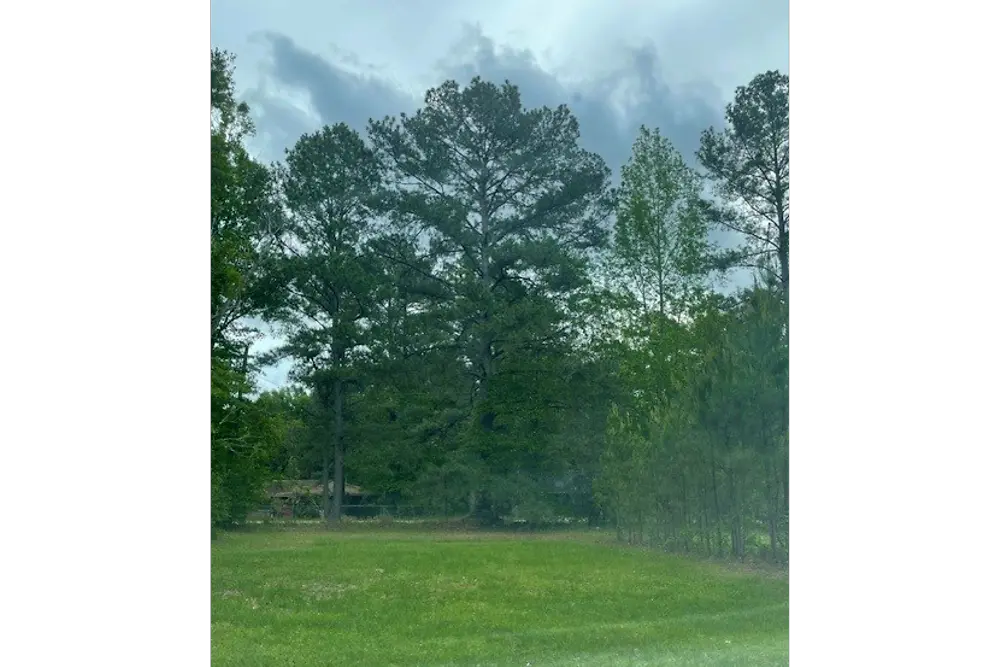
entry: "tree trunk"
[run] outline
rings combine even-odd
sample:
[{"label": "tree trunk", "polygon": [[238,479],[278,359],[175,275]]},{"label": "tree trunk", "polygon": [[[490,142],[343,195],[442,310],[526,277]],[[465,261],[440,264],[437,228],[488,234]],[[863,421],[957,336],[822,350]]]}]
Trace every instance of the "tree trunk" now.
[{"label": "tree trunk", "polygon": [[702,545],[705,549],[707,557],[712,555],[709,525],[709,508],[707,488],[702,480],[700,491],[700,513],[699,520]]},{"label": "tree trunk", "polygon": [[778,212],[778,251],[781,275],[781,286],[787,303],[789,284],[789,234],[787,221],[783,210],[779,207]]},{"label": "tree trunk", "polygon": [[325,444],[322,449],[322,459],[321,482],[322,487],[321,506],[322,517],[325,521],[330,522],[332,513],[331,503],[330,486],[331,452],[331,448],[330,444]]},{"label": "tree trunk", "polygon": [[681,495],[680,514],[681,539],[684,551],[687,553],[691,550],[689,530],[690,525],[690,521],[687,503],[687,487],[685,474],[681,473],[680,478]]},{"label": "tree trunk", "polygon": [[[249,354],[250,344],[248,343],[244,345],[241,362],[241,373],[244,379],[247,377],[249,369]],[[237,395],[238,400],[243,400],[243,384],[240,383]]]},{"label": "tree trunk", "polygon": [[730,554],[733,558],[738,557],[738,540],[737,529],[738,521],[737,517],[738,507],[738,503],[736,499],[734,474],[731,471],[728,477],[729,496],[731,505],[730,512]]},{"label": "tree trunk", "polygon": [[733,504],[732,547],[733,556],[742,562],[745,558],[745,548],[742,500],[740,494],[740,485],[736,479],[735,471],[730,476],[730,493]]},{"label": "tree trunk", "polygon": [[767,487],[768,511],[768,522],[772,559],[776,564],[779,560],[778,553],[778,542],[777,527],[778,509],[780,501],[780,480],[778,470],[778,465],[772,460],[767,471],[768,480]]},{"label": "tree trunk", "polygon": [[720,556],[724,555],[723,554],[722,523],[721,510],[719,496],[714,448],[713,447],[710,460],[711,468],[711,479],[714,504],[717,539],[717,549]]},{"label": "tree trunk", "polygon": [[768,493],[768,523],[772,560],[773,562],[778,563],[778,557],[777,532],[776,498],[769,482],[767,491]]},{"label": "tree trunk", "polygon": [[487,301],[485,310],[482,314],[483,329],[480,344],[480,350],[483,375],[483,384],[481,396],[481,400],[487,400],[489,393],[489,385],[493,370],[492,365],[492,338],[489,329],[492,314],[489,301],[491,297],[490,253],[491,247],[490,230],[491,224],[485,181],[480,186],[480,193],[479,210],[481,221],[480,231],[481,235],[480,262],[480,277],[484,295]]},{"label": "tree trunk", "polygon": [[781,468],[780,472],[781,476],[781,482],[783,497],[783,508],[786,515],[789,511],[789,459],[786,454],[781,462]]},{"label": "tree trunk", "polygon": [[[480,316],[482,328],[479,343],[479,352],[482,375],[478,392],[474,392],[474,405],[479,407],[474,411],[479,417],[479,432],[485,439],[485,433],[493,429],[494,414],[487,414],[483,409],[489,410],[488,402],[493,371],[491,321],[492,317],[491,306],[490,245],[490,215],[485,181],[481,180],[479,187],[479,199],[478,204],[481,221],[481,232],[479,266],[481,284],[486,301],[484,309]],[[481,486],[470,491],[470,516],[482,518],[478,511],[479,492],[483,491]],[[490,520],[494,521],[499,519],[491,509]],[[477,458],[484,458],[485,454],[476,454]]]},{"label": "tree trunk", "polygon": [[334,434],[334,465],[333,495],[328,523],[338,522],[341,518],[345,484],[344,473],[344,462],[345,456],[343,414],[343,395],[344,391],[343,380],[338,377],[334,383],[334,411],[335,415]]},{"label": "tree trunk", "polygon": [[789,190],[787,171],[783,177],[783,168],[780,148],[781,142],[779,137],[773,142],[773,152],[770,157],[775,176],[775,180],[771,192],[775,208],[778,237],[778,255],[780,267],[781,288],[787,305],[789,282],[789,234],[788,215],[785,197]]}]

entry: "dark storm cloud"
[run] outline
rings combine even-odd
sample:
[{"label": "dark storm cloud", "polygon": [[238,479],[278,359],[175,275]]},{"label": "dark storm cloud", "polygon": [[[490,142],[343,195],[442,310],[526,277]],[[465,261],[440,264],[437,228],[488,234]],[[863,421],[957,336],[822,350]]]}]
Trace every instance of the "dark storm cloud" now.
[{"label": "dark storm cloud", "polygon": [[268,38],[272,46],[274,76],[284,83],[303,88],[310,93],[315,108],[325,123],[344,122],[357,129],[365,128],[370,117],[397,113],[413,105],[413,101],[409,96],[390,84],[375,77],[358,75],[336,66],[318,55],[301,49],[288,37],[272,34]]},{"label": "dark storm cloud", "polygon": [[[723,125],[723,93],[708,81],[677,88],[667,84],[660,73],[656,49],[651,45],[629,50],[624,56],[622,65],[597,78],[575,87],[568,87],[543,69],[529,50],[517,50],[498,45],[477,28],[469,27],[442,67],[442,79],[451,78],[464,83],[477,75],[497,83],[508,80],[518,85],[524,106],[529,107],[567,103],[580,123],[581,145],[602,156],[618,180],[621,168],[628,160],[640,126],[658,127],[692,166],[696,164],[695,153],[699,147],[701,132],[709,127]],[[717,228],[710,233],[714,241],[725,247],[732,246],[737,239],[729,232]],[[629,92],[623,115],[612,100],[624,88]],[[734,274],[734,283],[745,284],[746,276]]]},{"label": "dark storm cloud", "polygon": [[[477,75],[498,83],[508,79],[519,87],[525,107],[567,103],[580,123],[582,146],[601,155],[616,174],[629,157],[632,143],[641,125],[659,128],[689,160],[693,159],[702,130],[721,121],[721,94],[709,83],[685,92],[673,89],[661,79],[655,47],[650,45],[627,52],[623,64],[609,73],[577,86],[567,87],[554,76],[541,68],[533,54],[528,50],[511,49],[497,44],[477,28],[469,27],[442,68],[443,78],[453,78],[462,83]],[[617,111],[612,100],[624,86],[633,100],[626,105],[624,117]]]},{"label": "dark storm cloud", "polygon": [[[508,79],[519,87],[525,107],[568,104],[580,122],[582,145],[602,156],[616,175],[629,156],[639,125],[658,127],[690,161],[696,151],[702,129],[721,122],[721,92],[707,82],[696,87],[677,88],[667,84],[660,75],[656,50],[650,45],[627,52],[620,67],[580,85],[567,86],[541,67],[531,52],[500,46],[475,27],[468,27],[439,67],[440,81],[452,78],[463,84],[477,76],[498,83]],[[271,50],[267,72],[276,84],[307,92],[322,123],[344,122],[363,133],[369,119],[414,110],[420,101],[377,76],[356,74],[298,46],[287,35],[267,34]],[[258,91],[250,92],[261,132],[269,136],[271,149],[280,152],[304,132],[315,130],[316,122],[281,101],[279,97]],[[629,100],[623,116],[616,108],[613,98],[623,87],[628,89]]]},{"label": "dark storm cloud", "polygon": [[[248,93],[248,100],[253,108],[259,131],[263,134],[262,149],[272,160],[281,157],[285,148],[290,148],[303,133],[315,131],[322,125],[343,122],[363,134],[370,117],[379,118],[415,108],[417,101],[391,84],[374,76],[357,74],[299,47],[287,36],[269,33],[262,36],[270,47],[270,57],[264,65],[265,82]],[[283,99],[274,89],[287,87],[307,93],[319,118],[318,122]]]}]

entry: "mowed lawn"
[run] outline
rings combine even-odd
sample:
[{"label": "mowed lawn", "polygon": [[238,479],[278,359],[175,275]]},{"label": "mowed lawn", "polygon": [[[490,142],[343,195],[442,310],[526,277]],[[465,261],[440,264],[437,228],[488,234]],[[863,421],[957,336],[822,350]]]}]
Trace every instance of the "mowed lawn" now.
[{"label": "mowed lawn", "polygon": [[222,534],[212,547],[212,661],[219,667],[344,665],[350,667],[474,665],[546,666],[691,665],[788,665],[788,578],[743,572],[663,554],[611,545],[591,535],[553,534],[514,536],[509,534],[424,532],[374,529],[339,531],[270,531]]}]

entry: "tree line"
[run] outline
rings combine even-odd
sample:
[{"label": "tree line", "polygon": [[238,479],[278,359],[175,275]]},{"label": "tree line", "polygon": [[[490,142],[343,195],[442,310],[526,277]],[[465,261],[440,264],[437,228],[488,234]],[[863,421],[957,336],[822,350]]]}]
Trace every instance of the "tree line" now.
[{"label": "tree line", "polygon": [[[241,523],[273,478],[315,478],[334,485],[322,511],[328,522],[340,520],[346,479],[392,503],[417,503],[436,513],[466,515],[488,526],[512,517],[538,524],[569,515],[611,525],[629,542],[718,556],[788,558],[788,76],[772,70],[737,90],[722,127],[705,129],[694,167],[654,128],[642,127],[616,187],[602,157],[580,147],[578,122],[567,105],[524,109],[517,86],[474,78],[466,86],[450,80],[428,91],[418,112],[371,120],[364,136],[341,122],[301,136],[278,164],[264,165],[250,158],[244,144],[254,131],[249,107],[235,98],[232,55],[212,51],[212,525]],[[291,358],[290,388],[256,393],[253,378],[260,366]],[[265,322],[282,332],[282,345],[264,355],[249,354]],[[752,276],[752,287],[735,289],[731,279],[739,270]],[[723,247],[713,241],[720,229],[737,241]]]}]

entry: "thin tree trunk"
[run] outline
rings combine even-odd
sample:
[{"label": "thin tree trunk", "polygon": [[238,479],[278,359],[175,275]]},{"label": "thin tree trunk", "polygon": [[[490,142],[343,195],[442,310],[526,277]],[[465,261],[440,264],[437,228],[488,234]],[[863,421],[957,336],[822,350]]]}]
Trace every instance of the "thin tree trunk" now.
[{"label": "thin tree trunk", "polygon": [[713,446],[711,457],[711,476],[712,490],[714,502],[715,517],[715,521],[717,537],[717,546],[718,554],[722,556],[723,543],[722,534],[722,519],[718,488],[716,464],[715,459],[714,448]]},{"label": "thin tree trunk", "polygon": [[784,538],[784,550],[786,558],[791,559],[792,553],[792,518],[791,505],[789,504],[791,491],[791,481],[788,475],[788,471],[791,466],[791,456],[781,461],[781,490],[783,495],[781,509],[781,515],[783,520],[782,535]]},{"label": "thin tree trunk", "polygon": [[681,539],[685,553],[690,552],[689,527],[689,514],[687,504],[687,489],[686,478],[682,472],[680,476],[681,498],[680,513]]},{"label": "thin tree trunk", "polygon": [[737,531],[738,521],[737,517],[738,511],[738,502],[736,498],[734,473],[730,472],[728,476],[729,495],[731,504],[730,525],[731,540],[730,551],[730,555],[737,559],[739,554],[738,547],[738,536]]},{"label": "thin tree trunk", "polygon": [[768,475],[767,493],[768,495],[768,514],[769,534],[771,547],[772,559],[776,564],[779,560],[778,551],[777,518],[778,514],[778,506],[780,502],[780,481],[777,466],[772,459],[767,471]]},{"label": "thin tree trunk", "polygon": [[[249,353],[250,345],[248,342],[244,347],[241,360],[241,373],[244,378],[247,377],[249,369]],[[238,400],[243,400],[243,385],[241,382],[237,396]]]},{"label": "thin tree trunk", "polygon": [[700,508],[700,514],[699,519],[702,544],[706,551],[706,555],[711,556],[712,552],[709,525],[708,492],[703,480],[701,484],[700,495],[701,499]]},{"label": "thin tree trunk", "polygon": [[491,318],[489,303],[491,292],[490,258],[491,242],[491,223],[485,183],[481,185],[479,206],[481,222],[480,231],[481,235],[480,278],[486,300],[487,298],[486,308],[482,315],[482,320],[484,327],[480,344],[480,350],[483,373],[483,383],[481,399],[485,401],[488,397],[490,380],[492,375],[492,344],[491,335],[488,329]]},{"label": "thin tree trunk", "polygon": [[330,522],[332,513],[330,487],[331,451],[333,443],[324,443],[322,450],[322,468],[321,473],[322,497],[321,510],[324,521]]},{"label": "thin tree trunk", "polygon": [[778,563],[777,528],[776,501],[773,485],[769,482],[767,485],[768,503],[768,524],[772,561]]},{"label": "thin tree trunk", "polygon": [[345,457],[344,440],[343,407],[343,380],[338,377],[334,383],[334,410],[335,414],[334,437],[334,459],[333,463],[334,469],[333,494],[331,511],[328,523],[338,522],[341,518],[345,484],[344,473],[344,461]]},{"label": "thin tree trunk", "polygon": [[624,529],[624,522],[622,518],[622,495],[620,491],[616,489],[614,493],[614,502],[612,511],[615,524],[617,541],[621,542],[625,540]]},{"label": "thin tree trunk", "polygon": [[730,474],[730,491],[734,510],[733,515],[732,538],[733,541],[732,550],[734,556],[742,562],[745,557],[745,548],[742,499],[740,492],[740,485],[736,478],[735,474]]},{"label": "thin tree trunk", "polygon": [[789,264],[788,241],[788,230],[784,218],[783,213],[779,211],[779,230],[778,228],[779,257],[781,276],[781,285],[784,295],[787,300],[789,285]]},{"label": "thin tree trunk", "polygon": [[[479,344],[479,350],[482,373],[482,380],[478,394],[478,406],[488,405],[493,369],[491,320],[492,318],[490,261],[491,257],[491,214],[487,192],[487,180],[479,180],[478,204],[480,219],[480,281],[486,301],[484,310],[481,314],[482,329]],[[496,415],[480,413],[479,431],[484,432],[492,430]],[[476,517],[478,508],[477,504],[479,492],[484,490],[480,488],[470,492],[470,514]],[[492,509],[488,511],[491,520],[497,520]],[[480,516],[487,513],[488,503],[484,503],[484,512]]]},{"label": "thin tree trunk", "polygon": [[782,491],[783,495],[783,508],[786,514],[789,512],[789,459],[786,454],[782,459],[780,471]]},{"label": "thin tree trunk", "polygon": [[777,539],[777,529],[775,517],[774,517],[773,510],[769,519],[769,530],[772,558],[772,562],[779,563]]}]

